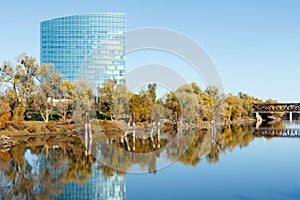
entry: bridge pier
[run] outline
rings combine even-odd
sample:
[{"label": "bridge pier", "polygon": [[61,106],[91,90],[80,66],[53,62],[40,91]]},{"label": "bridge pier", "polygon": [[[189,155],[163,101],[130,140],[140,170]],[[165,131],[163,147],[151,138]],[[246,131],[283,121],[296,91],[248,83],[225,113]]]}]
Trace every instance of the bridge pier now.
[{"label": "bridge pier", "polygon": [[258,112],[256,112],[256,116],[257,122],[262,122],[262,118]]},{"label": "bridge pier", "polygon": [[293,112],[289,112],[289,119],[291,123],[293,119]]}]

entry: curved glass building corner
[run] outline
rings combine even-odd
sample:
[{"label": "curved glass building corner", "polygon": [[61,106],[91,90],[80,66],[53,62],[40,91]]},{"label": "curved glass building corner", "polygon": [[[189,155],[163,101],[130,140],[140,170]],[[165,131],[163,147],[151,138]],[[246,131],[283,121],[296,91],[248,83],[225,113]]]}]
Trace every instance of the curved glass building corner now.
[{"label": "curved glass building corner", "polygon": [[119,83],[125,83],[125,40],[126,18],[125,13],[96,13],[92,14],[83,14],[63,17],[42,21],[40,25],[40,63],[53,63],[56,71],[62,72],[63,78],[73,81],[83,78],[88,81],[94,89],[103,85],[104,80],[111,79]]}]

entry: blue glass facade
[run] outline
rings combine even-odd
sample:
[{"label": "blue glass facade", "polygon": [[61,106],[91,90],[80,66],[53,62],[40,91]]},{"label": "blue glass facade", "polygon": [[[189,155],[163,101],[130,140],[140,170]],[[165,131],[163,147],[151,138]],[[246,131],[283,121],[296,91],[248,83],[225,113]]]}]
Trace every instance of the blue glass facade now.
[{"label": "blue glass facade", "polygon": [[119,83],[125,83],[125,40],[126,18],[125,13],[97,13],[93,14],[84,14],[57,18],[48,20],[41,22],[40,29],[40,52],[41,64],[46,63],[53,63],[56,71],[63,73],[63,79],[67,79],[73,81],[80,79],[86,79],[94,88],[102,86],[104,79],[112,79]]}]

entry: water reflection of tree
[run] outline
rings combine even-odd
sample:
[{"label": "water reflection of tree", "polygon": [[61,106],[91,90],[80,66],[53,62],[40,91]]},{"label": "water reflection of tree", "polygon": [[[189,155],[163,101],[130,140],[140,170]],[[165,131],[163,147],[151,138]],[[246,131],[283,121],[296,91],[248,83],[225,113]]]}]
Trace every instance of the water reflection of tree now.
[{"label": "water reflection of tree", "polygon": [[[112,176],[114,173],[123,174],[127,171],[133,166],[137,164],[143,169],[148,169],[144,171],[152,172],[156,171],[156,160],[159,155],[160,154],[150,153],[154,151],[150,138],[149,138],[144,141],[138,139],[136,143],[136,151],[129,155],[125,145],[118,140],[114,142],[115,147],[105,145],[101,146],[101,160],[99,160],[99,168],[103,170],[104,175]],[[139,156],[143,153],[149,153],[149,154],[149,156]],[[116,171],[115,169],[119,169],[122,169],[122,172]],[[131,139],[128,145],[133,145]],[[164,139],[160,142],[165,144]],[[109,166],[113,166],[115,168],[114,170]],[[103,164],[108,164],[106,165]]]},{"label": "water reflection of tree", "polygon": [[201,162],[201,154],[202,154],[201,150],[204,144],[203,145],[204,138],[207,133],[207,131],[201,130],[203,131],[198,130],[196,133],[192,143],[191,144],[184,154],[177,160],[183,163],[183,164],[196,166],[197,164]]},{"label": "water reflection of tree", "polygon": [[12,187],[6,189],[8,189],[6,195],[12,195],[10,196],[12,197],[8,196],[8,198],[16,197],[27,199],[32,198],[34,194],[34,191],[32,186],[33,184],[33,180],[31,176],[28,176],[30,172],[30,166],[26,165],[23,153],[24,153],[25,145],[23,144],[19,144],[16,148],[12,148],[11,151],[12,160],[9,163],[9,168],[5,171],[6,179],[11,183],[6,185],[8,185]]},{"label": "water reflection of tree", "polygon": [[[85,182],[89,176],[93,173],[92,166],[96,161],[92,156],[85,157],[85,148],[80,139],[72,137],[58,138],[53,138],[49,137],[41,139],[31,139],[30,142],[20,142],[20,144],[12,147],[10,151],[0,154],[0,172],[2,179],[0,183],[1,191],[7,198],[16,199],[39,199],[52,197],[61,193],[63,184],[70,182]],[[213,138],[209,130],[186,131],[181,133],[182,135],[172,133],[172,137],[161,139],[161,147],[169,145],[166,154],[168,159],[172,161],[177,161],[187,165],[195,166],[200,163],[202,158],[206,158],[207,162],[212,163],[218,162],[222,153],[233,150],[238,147],[242,148],[248,145],[254,138],[252,126],[241,126],[233,125],[224,128],[216,141],[212,144]],[[101,155],[106,163],[111,163],[118,168],[127,170],[137,164],[142,168],[150,172],[156,172],[156,167],[157,161],[160,156],[159,150],[147,157],[140,157],[139,154],[131,154],[131,157],[125,156],[125,151],[117,151],[117,148],[113,148],[113,152],[108,153],[102,148]],[[150,140],[147,141],[136,140],[136,152],[142,152],[154,150]],[[117,173],[125,175],[125,172],[119,172],[106,166],[102,163],[98,163],[98,170],[101,170],[105,176],[112,176]],[[25,159],[25,151],[29,150],[38,157],[36,165]],[[188,148],[180,158],[177,157],[180,152],[181,148]],[[181,145],[193,138],[191,145],[187,147]],[[119,142],[119,148],[123,148]],[[170,140],[175,141],[168,144]],[[177,141],[174,137],[179,137]]]},{"label": "water reflection of tree", "polygon": [[[1,153],[0,158],[1,166],[7,166],[7,168],[0,168],[2,174],[4,174],[5,182],[3,183],[0,182],[4,196],[8,199],[47,199],[52,197],[61,193],[63,184],[71,181],[74,182],[85,182],[92,173],[91,168],[95,160],[91,157],[85,159],[85,149],[79,138],[70,138],[57,142],[54,147],[49,140],[39,140],[31,141],[30,144],[23,142],[11,148],[10,152]],[[35,163],[30,163],[25,157],[25,150],[30,150],[32,155],[34,155],[39,159],[35,159]]]},{"label": "water reflection of tree", "polygon": [[[181,130],[184,128],[180,128],[176,133],[174,132],[164,133],[162,139],[156,135],[153,138],[144,136],[135,138],[135,143],[134,145],[132,136],[129,137],[127,145],[121,138],[115,138],[111,140],[111,144],[107,145],[101,145],[101,158],[100,162],[105,164],[106,163],[110,166],[112,166],[117,169],[122,169],[120,170],[126,171],[130,170],[134,166],[138,166],[143,171],[147,171],[151,173],[155,173],[157,169],[157,161],[160,157],[162,152],[167,159],[175,162],[182,153],[187,149],[189,144],[192,140],[194,136],[194,130]],[[113,171],[106,167],[102,165],[101,168],[104,169],[105,174],[111,175]],[[126,145],[130,146],[135,145],[135,151],[129,150]],[[104,141],[97,141],[102,143]],[[148,155],[141,155],[145,153]],[[158,144],[158,143],[160,144],[160,149]],[[116,147],[112,147],[113,144]],[[97,139],[101,140],[100,137]]]},{"label": "water reflection of tree", "polygon": [[206,151],[202,151],[205,145],[207,146],[210,145],[206,142],[204,142],[205,138],[211,135],[209,131],[202,130],[197,132],[193,141],[190,146],[187,150],[179,159],[179,161],[185,164],[193,165],[194,166],[201,162],[201,159],[204,155],[208,163],[215,163],[219,162],[220,156],[221,153],[225,153],[227,151],[233,151],[237,147],[243,148],[247,146],[250,142],[254,140],[253,130],[251,125],[242,126],[238,125],[229,126],[224,128],[222,132],[216,141],[216,143],[211,144],[211,147],[205,147],[210,149],[209,153],[205,156]]},{"label": "water reflection of tree", "polygon": [[[162,146],[166,146],[167,158],[171,161],[177,161],[187,165],[195,166],[200,163],[203,158],[206,158],[207,162],[212,163],[216,163],[219,161],[221,154],[227,151],[232,151],[237,147],[242,148],[247,146],[255,137],[253,134],[252,125],[247,125],[243,126],[237,125],[231,125],[217,131],[216,136],[212,135],[211,130],[186,130],[182,132],[172,133],[168,133],[173,136],[167,139],[161,140]],[[142,168],[147,168],[150,173],[156,170],[156,160],[159,155],[151,154],[153,157],[146,159],[134,154],[130,156],[126,155],[126,146],[118,140],[114,140],[113,144],[119,148],[112,148],[109,152],[105,148],[101,150],[102,162],[107,163],[119,169],[128,170],[133,166],[137,164]],[[143,153],[156,151],[153,148],[150,138],[143,141],[137,139],[135,153]],[[112,175],[114,171],[108,167],[102,165],[101,169],[105,172],[106,175]],[[132,145],[132,140],[129,140],[129,145]],[[179,158],[180,152],[184,152]],[[191,144],[188,146],[184,146],[184,144]],[[187,141],[193,141],[190,143]]]}]

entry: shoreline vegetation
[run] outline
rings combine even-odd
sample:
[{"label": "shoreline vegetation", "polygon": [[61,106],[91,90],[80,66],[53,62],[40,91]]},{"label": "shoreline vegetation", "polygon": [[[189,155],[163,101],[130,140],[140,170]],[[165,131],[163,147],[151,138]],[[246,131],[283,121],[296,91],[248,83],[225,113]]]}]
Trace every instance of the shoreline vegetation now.
[{"label": "shoreline vegetation", "polygon": [[[93,119],[97,121],[105,133],[117,132],[121,130],[115,122],[120,121],[126,125],[130,121],[134,122],[139,127],[149,127],[152,123],[163,119],[166,129],[174,128],[174,131],[179,124],[187,124],[202,129],[208,129],[211,122],[226,124],[234,124],[251,123],[255,122],[252,105],[265,102],[261,100],[241,92],[237,95],[229,94],[221,94],[216,86],[209,86],[204,89],[200,88],[195,82],[179,87],[176,91],[171,91],[158,99],[156,93],[157,87],[156,83],[151,83],[146,87],[135,94],[128,91],[125,84],[118,84],[112,80],[106,80],[101,88],[97,88],[97,93],[88,85],[87,81],[81,80],[73,82],[63,79],[62,75],[54,70],[53,64],[44,64],[40,66],[36,63],[36,59],[25,54],[22,54],[17,57],[14,65],[10,62],[4,62],[0,67],[0,135],[6,135],[3,137],[21,137],[48,134],[75,134],[78,128],[74,126],[74,121],[79,120],[84,121],[84,116],[87,112],[94,113]],[[272,117],[277,118],[282,117],[282,113],[274,113]],[[274,103],[278,101],[269,99],[265,103]]]}]

